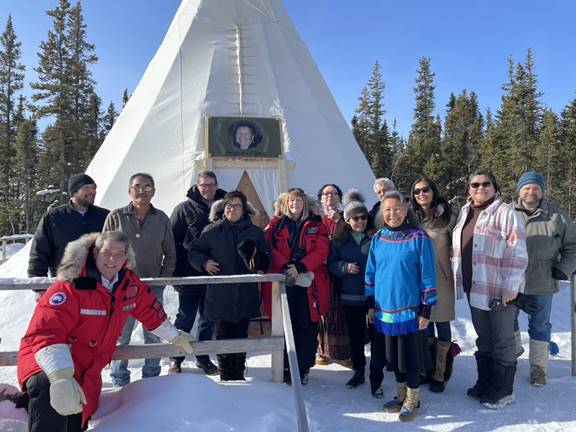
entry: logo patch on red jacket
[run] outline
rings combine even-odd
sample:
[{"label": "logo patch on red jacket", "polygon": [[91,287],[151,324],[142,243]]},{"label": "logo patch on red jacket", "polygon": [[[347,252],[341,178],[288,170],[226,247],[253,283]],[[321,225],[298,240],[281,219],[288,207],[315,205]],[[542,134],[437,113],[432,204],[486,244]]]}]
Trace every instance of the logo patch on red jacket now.
[{"label": "logo patch on red jacket", "polygon": [[308,230],[305,231],[305,235],[314,235],[318,233],[318,228],[317,226],[313,226],[306,229]]},{"label": "logo patch on red jacket", "polygon": [[65,303],[67,299],[66,293],[62,292],[58,292],[54,294],[53,294],[49,301],[49,304],[55,306],[59,306]]}]

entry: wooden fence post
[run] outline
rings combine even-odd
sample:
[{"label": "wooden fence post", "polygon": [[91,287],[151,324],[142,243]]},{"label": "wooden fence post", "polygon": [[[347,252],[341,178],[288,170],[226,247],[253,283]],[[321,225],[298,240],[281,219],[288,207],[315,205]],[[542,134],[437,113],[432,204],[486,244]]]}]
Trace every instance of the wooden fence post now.
[{"label": "wooden fence post", "polygon": [[570,296],[572,300],[570,303],[570,318],[572,322],[572,354],[572,376],[576,376],[576,273],[574,273],[570,279],[570,290],[571,294]]},{"label": "wooden fence post", "polygon": [[309,432],[306,409],[303,398],[302,391],[302,387],[296,352],[291,320],[285,286],[284,282],[280,282],[280,290],[282,306],[282,312],[286,346],[290,368],[291,384],[293,388],[295,400],[295,404],[297,413],[298,427],[299,432]]},{"label": "wooden fence post", "polygon": [[[272,337],[277,336],[284,337],[284,331],[282,317],[282,311],[279,282],[272,282],[272,322],[271,335]],[[284,347],[280,350],[272,351],[271,361],[272,375],[272,381],[278,383],[282,383],[284,375],[283,371],[284,369]]]}]

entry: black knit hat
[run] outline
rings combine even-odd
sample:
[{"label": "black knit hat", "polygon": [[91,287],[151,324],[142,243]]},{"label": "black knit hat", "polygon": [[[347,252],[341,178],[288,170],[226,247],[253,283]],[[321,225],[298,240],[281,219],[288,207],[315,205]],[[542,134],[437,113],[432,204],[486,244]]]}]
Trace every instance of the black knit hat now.
[{"label": "black knit hat", "polygon": [[74,174],[70,177],[68,185],[68,190],[70,195],[72,195],[82,187],[89,184],[95,184],[95,181],[89,176],[83,173]]}]

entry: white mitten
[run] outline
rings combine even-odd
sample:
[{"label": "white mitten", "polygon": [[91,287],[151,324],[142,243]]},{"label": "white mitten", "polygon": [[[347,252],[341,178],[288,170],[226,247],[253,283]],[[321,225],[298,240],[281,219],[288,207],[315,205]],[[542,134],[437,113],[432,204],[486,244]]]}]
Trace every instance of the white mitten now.
[{"label": "white mitten", "polygon": [[63,369],[57,370],[47,375],[50,382],[50,403],[56,412],[63,416],[67,416],[83,412],[83,404],[87,403],[84,393],[82,389],[74,377],[74,368]]},{"label": "white mitten", "polygon": [[191,337],[189,333],[184,332],[180,330],[178,336],[172,340],[171,339],[170,343],[179,347],[183,349],[187,354],[191,355],[194,353],[194,349],[191,343]]}]

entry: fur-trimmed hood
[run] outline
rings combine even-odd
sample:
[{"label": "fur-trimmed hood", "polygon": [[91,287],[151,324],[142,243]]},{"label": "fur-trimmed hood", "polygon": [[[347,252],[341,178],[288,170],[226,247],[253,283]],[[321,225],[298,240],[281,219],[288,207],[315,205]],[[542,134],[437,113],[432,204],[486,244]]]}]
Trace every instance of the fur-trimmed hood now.
[{"label": "fur-trimmed hood", "polygon": [[[86,265],[89,255],[93,253],[95,242],[101,233],[91,233],[84,235],[78,239],[69,243],[66,247],[64,254],[57,273],[57,280],[74,280],[83,274],[86,270]],[[127,260],[125,266],[128,268],[133,268],[135,264],[135,257],[132,248],[129,246],[127,254]],[[95,257],[91,257],[93,263]]]},{"label": "fur-trimmed hood", "polygon": [[[289,198],[288,192],[282,192],[277,198],[274,202],[274,216],[281,216],[285,214],[281,211],[282,207],[286,207],[287,202]],[[313,214],[318,215],[322,215],[322,207],[319,201],[307,194],[305,194],[309,210]]]},{"label": "fur-trimmed hood", "polygon": [[[225,203],[225,199],[219,199],[212,204],[209,215],[209,221],[214,222],[223,218],[224,209]],[[247,202],[247,211],[244,213],[243,218],[246,218],[246,213],[250,218],[253,217],[258,216],[259,212],[250,202]]]}]

